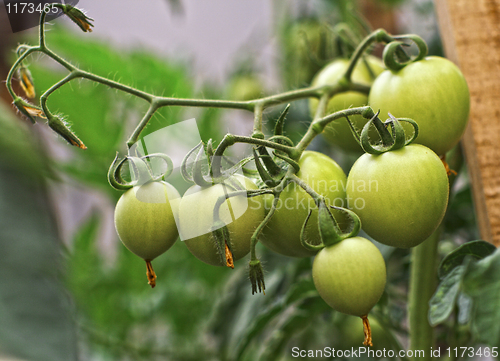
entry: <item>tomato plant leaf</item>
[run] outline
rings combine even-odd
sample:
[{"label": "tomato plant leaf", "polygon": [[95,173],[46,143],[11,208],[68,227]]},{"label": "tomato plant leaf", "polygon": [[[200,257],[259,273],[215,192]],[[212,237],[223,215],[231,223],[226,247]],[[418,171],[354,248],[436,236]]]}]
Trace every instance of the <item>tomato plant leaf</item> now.
[{"label": "tomato plant leaf", "polygon": [[473,301],[473,305],[471,317],[472,329],[477,341],[494,346],[500,344],[500,310],[498,306],[498,301],[500,298],[500,249],[491,255],[477,262],[472,263],[470,269],[464,277],[463,290]]},{"label": "tomato plant leaf", "polygon": [[461,324],[466,324],[469,322],[471,314],[472,306],[472,299],[468,296],[462,292],[462,293],[459,294],[457,302],[459,308],[458,317],[458,322]]},{"label": "tomato plant leaf", "polygon": [[239,360],[250,344],[252,340],[262,332],[272,320],[283,312],[288,307],[295,303],[313,296],[318,296],[311,279],[302,279],[293,285],[283,298],[269,306],[266,310],[259,314],[257,318],[252,323],[245,334],[242,338],[242,342],[238,345],[237,358]]},{"label": "tomato plant leaf", "polygon": [[289,307],[279,320],[276,328],[266,340],[261,347],[263,351],[259,359],[269,361],[280,359],[284,349],[290,340],[297,335],[300,331],[304,331],[307,327],[311,325],[311,318],[330,309],[330,307],[317,295],[307,294]]},{"label": "tomato plant leaf", "polygon": [[439,267],[439,277],[442,279],[454,269],[454,268],[463,263],[465,257],[470,256],[477,259],[481,259],[488,256],[494,252],[495,252],[496,248],[493,244],[482,240],[476,240],[464,244],[459,247],[445,257],[441,263]]},{"label": "tomato plant leaf", "polygon": [[430,301],[429,316],[429,322],[433,327],[445,321],[449,317],[453,310],[461,288],[461,284],[466,270],[466,266],[462,265],[456,267],[449,273],[445,277],[439,285],[435,293]]}]

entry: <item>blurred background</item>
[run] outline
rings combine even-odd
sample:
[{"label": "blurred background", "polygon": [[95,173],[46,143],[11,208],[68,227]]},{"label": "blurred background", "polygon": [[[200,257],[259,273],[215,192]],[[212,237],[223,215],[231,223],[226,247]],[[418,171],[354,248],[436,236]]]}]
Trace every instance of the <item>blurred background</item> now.
[{"label": "blurred background", "polygon": [[[122,246],[113,227],[113,209],[121,193],[108,186],[106,174],[116,152],[126,153],[125,141],[147,108],[141,101],[87,81],[75,81],[53,94],[48,102],[52,111],[67,115],[72,128],[89,149],[83,151],[69,146],[40,120],[35,126],[16,114],[4,85],[0,87],[0,342],[0,360],[291,360],[291,348],[351,347],[362,344],[361,324],[331,310],[318,296],[310,278],[311,259],[289,259],[258,248],[266,268],[266,295],[251,295],[245,260],[238,261],[234,270],[208,266],[195,259],[181,242],[154,261],[159,285],[152,291],[146,282],[144,262]],[[372,29],[382,27],[392,33],[417,33],[428,42],[432,54],[442,54],[432,0],[275,0],[235,1],[157,0],[81,0],[78,5],[94,20],[93,33],[83,33],[67,19],[60,18],[47,25],[47,43],[50,48],[79,67],[153,93],[167,96],[246,100],[309,85],[315,73],[334,57],[349,56],[358,41]],[[375,345],[381,348],[407,342],[405,318],[409,251],[380,246],[388,265],[389,285],[373,319]],[[146,133],[195,117],[202,139],[219,141],[226,132],[248,135],[252,128],[252,114],[241,111],[169,107],[157,112]],[[464,241],[478,238],[465,166],[455,185],[454,202],[447,217],[441,253],[446,254]],[[12,33],[4,5],[0,4],[0,78],[4,80],[15,59],[15,48],[19,43],[36,44],[38,28]],[[38,96],[64,76],[66,71],[49,59],[36,55],[28,60]],[[296,141],[306,129],[310,118],[306,100],[294,102],[286,122],[287,135]],[[343,153],[318,136],[311,147],[331,156],[347,170],[358,155]],[[339,41],[334,29],[343,22],[354,30],[350,41]],[[278,107],[265,113],[270,125],[282,109]],[[18,82],[14,80],[16,91],[21,92]]]}]

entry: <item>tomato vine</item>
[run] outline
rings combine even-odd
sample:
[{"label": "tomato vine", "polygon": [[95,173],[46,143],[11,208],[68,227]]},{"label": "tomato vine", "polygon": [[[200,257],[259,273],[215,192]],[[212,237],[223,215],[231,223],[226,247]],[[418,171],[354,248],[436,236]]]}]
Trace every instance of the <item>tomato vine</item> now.
[{"label": "tomato vine", "polygon": [[[7,77],[7,88],[18,111],[35,123],[37,117],[47,119],[48,125],[71,145],[86,149],[85,145],[69,127],[63,115],[51,113],[48,103],[49,97],[64,85],[76,79],[85,79],[119,90],[146,101],[150,105],[126,141],[129,152],[138,141],[142,133],[155,113],[159,108],[173,106],[239,109],[254,113],[253,130],[251,136],[227,134],[214,150],[211,140],[207,145],[201,144],[195,148],[186,156],[182,174],[198,186],[208,188],[225,182],[247,162],[254,161],[261,181],[266,185],[260,188],[234,186],[232,192],[213,195],[213,224],[220,224],[219,213],[223,204],[231,198],[243,195],[247,197],[273,197],[268,213],[260,219],[249,238],[249,276],[253,293],[265,291],[264,271],[256,252],[256,246],[277,213],[277,207],[280,196],[291,183],[305,191],[313,200],[317,210],[317,226],[320,242],[312,245],[304,237],[304,229],[311,218],[312,210],[306,217],[300,233],[301,246],[315,252],[324,249],[323,255],[329,253],[337,244],[345,239],[354,240],[361,225],[358,215],[349,209],[334,207],[326,201],[326,197],[302,180],[298,175],[301,169],[300,159],[313,139],[324,131],[327,126],[336,121],[347,120],[354,138],[364,151],[374,156],[404,148],[418,136],[418,124],[410,118],[396,118],[390,115],[384,123],[369,105],[340,110],[327,115],[329,100],[335,95],[353,90],[368,96],[371,86],[353,81],[353,73],[357,63],[361,61],[372,44],[376,43],[387,44],[384,53],[385,65],[392,70],[398,70],[410,63],[424,58],[427,53],[427,44],[417,35],[404,35],[392,36],[382,29],[378,29],[362,40],[351,57],[342,75],[334,83],[308,87],[251,100],[190,99],[158,96],[120,83],[81,69],[59,56],[46,45],[45,28],[45,12],[40,17],[39,44],[35,46],[21,45],[16,49],[18,57]],[[302,138],[295,144],[283,134],[282,127],[289,105],[276,122],[274,135],[266,137],[263,131],[263,113],[268,108],[305,98],[317,98],[318,102],[312,120]],[[28,98],[33,98],[33,80],[24,62],[30,54],[41,53],[51,58],[67,70],[68,74],[42,94],[39,99],[40,106],[33,104],[14,92],[12,82],[15,74],[20,74],[22,87]],[[140,175],[149,173],[147,162],[151,157],[159,157],[165,160],[171,172],[171,159],[166,155],[153,154],[145,155],[136,154],[119,159],[118,154],[112,163],[108,175],[111,186],[120,190],[127,190],[150,181],[159,181],[169,175],[168,171],[159,177],[142,181]],[[208,263],[234,266],[230,233],[223,221],[220,227],[213,227],[210,235],[215,241],[219,258],[205,255],[203,249],[199,257]],[[222,164],[226,150],[237,143],[246,143],[254,146],[253,156],[225,170]],[[371,344],[367,312],[380,297],[385,283],[385,278],[379,284],[370,303],[363,305],[360,315],[349,307],[356,307],[347,299],[341,299],[342,309],[348,309],[350,313],[362,317],[367,337],[364,343]],[[51,4],[60,9],[85,32],[92,31],[92,20],[74,6],[62,4]],[[136,182],[125,182],[121,176],[121,169],[127,161],[137,169],[139,176]],[[350,230],[341,229],[332,213],[335,208],[344,212],[349,219]],[[403,49],[408,40],[414,42],[418,49],[418,55],[414,58],[409,57]],[[350,120],[351,116],[362,116],[367,122],[362,131],[358,131]],[[148,262],[148,276],[151,282],[153,270],[149,262],[157,254],[140,255]],[[381,142],[376,145],[367,133],[372,127],[376,129]],[[201,158],[206,153],[210,165],[209,174],[204,174]],[[400,122],[410,123],[414,134],[408,138]],[[381,256],[376,254],[377,273],[385,273],[385,268],[380,265]],[[187,157],[197,154],[191,170],[187,170]],[[425,257],[425,253],[416,253],[414,257]],[[371,242],[358,239],[354,242]],[[331,304],[338,304],[337,300],[332,300]],[[170,248],[170,243],[163,248]]]}]

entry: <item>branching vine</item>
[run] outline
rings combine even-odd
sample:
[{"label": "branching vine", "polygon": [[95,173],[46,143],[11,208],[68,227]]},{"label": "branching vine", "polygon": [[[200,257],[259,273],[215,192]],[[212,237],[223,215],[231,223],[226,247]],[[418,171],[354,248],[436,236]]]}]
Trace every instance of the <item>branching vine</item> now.
[{"label": "branching vine", "polygon": [[[17,59],[8,73],[6,85],[17,110],[34,124],[37,118],[46,119],[49,127],[74,146],[83,149],[88,148],[69,127],[63,115],[51,113],[49,102],[50,95],[75,79],[84,79],[116,89],[146,101],[150,105],[126,141],[129,152],[140,139],[142,133],[159,108],[174,106],[237,109],[253,112],[253,129],[251,135],[226,134],[216,147],[211,139],[207,144],[200,143],[187,154],[181,167],[181,175],[190,182],[206,187],[223,182],[232,190],[218,199],[214,208],[212,233],[222,264],[234,267],[230,236],[224,224],[219,218],[219,209],[228,198],[244,195],[248,197],[273,197],[269,211],[251,236],[250,245],[249,276],[253,293],[265,292],[264,272],[256,251],[256,246],[263,231],[276,211],[281,193],[292,183],[305,191],[314,201],[318,214],[318,227],[320,238],[314,245],[304,239],[303,235],[306,224],[310,221],[311,211],[304,221],[301,236],[301,243],[305,248],[315,251],[357,234],[360,228],[360,221],[355,213],[347,209],[333,206],[299,177],[301,156],[316,136],[324,131],[327,124],[346,119],[355,139],[365,151],[371,154],[378,154],[403,147],[413,141],[418,136],[418,126],[412,119],[390,117],[384,123],[370,106],[355,107],[327,114],[328,103],[332,97],[340,93],[351,91],[368,94],[371,86],[353,81],[352,74],[358,62],[363,60],[371,73],[371,69],[364,57],[374,43],[387,44],[384,50],[384,62],[388,68],[395,70],[400,69],[410,62],[421,59],[427,54],[427,46],[421,38],[415,35],[392,36],[382,29],[378,29],[362,40],[355,50],[343,75],[334,84],[307,87],[251,100],[242,101],[206,99],[192,99],[158,96],[84,70],[67,61],[49,48],[46,43],[45,24],[47,12],[43,11],[40,16],[38,45],[19,45],[16,51]],[[116,189],[125,190],[152,180],[164,179],[172,172],[173,166],[169,157],[164,154],[128,155],[121,159],[117,154],[109,169],[108,178],[110,185]],[[37,53],[44,54],[68,70],[68,74],[39,96],[39,106],[27,99],[35,99],[34,81],[25,62],[28,57]],[[313,97],[319,100],[316,112],[303,137],[295,144],[283,132],[284,122],[292,101]],[[92,19],[79,9],[71,5],[55,3],[45,7],[49,10],[58,8],[85,32],[92,32]],[[253,161],[261,185],[258,190],[245,190],[231,176],[240,169],[246,171],[245,164]],[[253,154],[226,169],[224,163],[226,150],[239,142],[252,145]],[[263,114],[268,108],[286,104],[284,110],[276,121],[273,134],[265,135],[263,128]],[[154,176],[150,166],[150,160],[155,157],[164,160],[168,169],[160,176]],[[341,229],[331,210],[342,211],[351,220],[349,229]],[[359,114],[368,121],[361,131],[356,129],[349,118]],[[135,176],[135,180],[125,181],[120,172],[127,161]],[[404,49],[408,45],[408,41],[413,42],[418,49],[417,57],[410,57]],[[408,122],[415,131],[411,137],[407,137],[400,122]],[[13,88],[13,79],[18,80],[25,97],[16,93]],[[375,128],[380,139],[374,142],[368,135],[369,128]],[[191,158],[195,158],[195,162],[187,162]]]},{"label": "branching vine", "polygon": [[[20,45],[17,49],[18,58],[9,72],[6,85],[15,105],[19,111],[34,123],[37,117],[47,119],[48,125],[69,143],[82,149],[86,149],[85,144],[73,132],[60,114],[53,114],[50,110],[48,102],[50,96],[64,85],[76,79],[86,79],[124,92],[149,102],[149,107],[126,142],[128,149],[138,142],[142,133],[157,110],[163,107],[174,106],[223,108],[246,110],[255,113],[252,136],[226,134],[210,157],[211,164],[210,174],[211,182],[194,174],[193,181],[204,185],[223,182],[228,177],[228,173],[223,171],[222,162],[225,150],[236,143],[246,143],[254,146],[254,160],[265,188],[256,194],[261,195],[266,193],[274,195],[274,201],[270,211],[260,227],[256,229],[251,241],[250,276],[253,292],[265,290],[264,281],[260,263],[256,255],[255,248],[260,233],[274,213],[279,195],[289,183],[293,182],[304,188],[304,183],[295,175],[300,169],[298,161],[302,153],[316,136],[321,133],[330,122],[346,119],[351,126],[355,137],[364,149],[370,142],[363,142],[360,136],[354,128],[349,117],[355,115],[360,115],[369,120],[377,129],[382,140],[382,147],[391,147],[395,142],[387,128],[390,123],[393,131],[399,122],[394,118],[384,124],[369,106],[352,108],[325,115],[329,99],[336,94],[348,91],[355,91],[368,94],[370,87],[353,81],[351,77],[354,67],[373,43],[384,43],[389,44],[384,55],[396,67],[404,65],[409,59],[402,47],[402,40],[410,39],[418,45],[420,58],[426,54],[426,45],[419,37],[412,35],[392,36],[382,29],[376,30],[361,42],[351,58],[345,74],[335,84],[317,87],[308,87],[248,101],[215,100],[207,99],[186,99],[158,96],[78,68],[51,50],[46,44],[45,27],[46,12],[41,13],[39,29],[39,44],[34,46]],[[266,138],[263,131],[263,113],[267,108],[296,100],[312,97],[319,98],[319,105],[313,119],[303,137],[296,145],[282,133],[283,124],[288,107],[276,123],[275,134]],[[34,97],[33,80],[24,62],[27,57],[36,53],[42,53],[63,66],[69,73],[40,96],[40,106],[36,105],[15,93],[12,86],[14,75],[18,74],[21,85],[28,99]],[[92,20],[75,6],[56,3],[48,6],[58,8],[85,32],[92,32]],[[116,157],[111,166],[108,177],[112,186],[122,190],[132,187],[135,183],[127,183],[120,177],[120,170],[127,158],[120,160]],[[320,197],[313,189],[306,189],[316,200]],[[256,196],[255,192],[247,192],[247,196]],[[136,168],[138,163],[137,158],[134,162]],[[272,149],[272,156],[267,152]]]}]

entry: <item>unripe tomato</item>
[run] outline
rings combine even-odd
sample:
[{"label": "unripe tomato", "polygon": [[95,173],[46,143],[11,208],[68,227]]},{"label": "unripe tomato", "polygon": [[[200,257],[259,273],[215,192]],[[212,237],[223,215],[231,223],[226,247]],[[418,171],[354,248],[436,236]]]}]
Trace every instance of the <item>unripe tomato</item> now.
[{"label": "unripe tomato", "polygon": [[394,117],[403,117],[410,118],[416,121],[419,127],[419,134],[414,143],[425,145],[430,148],[439,155],[442,155],[456,145],[464,132],[468,121],[470,102],[469,90],[465,79],[458,67],[450,61],[444,58],[431,56],[422,60],[414,62],[397,71],[387,70],[378,76],[371,89],[369,96],[369,105],[375,110],[380,110],[381,119],[385,120],[390,112]]},{"label": "unripe tomato", "polygon": [[264,95],[263,88],[263,84],[256,76],[248,74],[249,75],[239,75],[231,79],[228,89],[228,95],[230,99],[240,101],[246,101],[260,98]]},{"label": "unripe tomato", "polygon": [[[346,151],[363,151],[357,142],[356,143],[346,119],[340,119],[329,124],[325,129],[322,134],[331,144],[337,146]],[[362,93],[353,91],[349,91],[334,95],[329,101],[325,115],[329,114],[352,107],[364,106],[368,104],[368,96]],[[350,62],[346,59],[337,59],[332,62],[322,69],[314,78],[311,86],[334,85],[344,74]],[[359,60],[352,74],[352,80],[362,84],[371,85],[374,79],[363,61]],[[374,74],[376,76],[384,71],[384,66],[381,60],[369,55],[366,59]],[[350,117],[350,120],[355,124],[356,128],[361,130],[368,120],[359,115]],[[309,105],[311,116],[314,117],[318,104],[318,99],[314,98],[310,98]]]},{"label": "unripe tomato", "polygon": [[[227,185],[236,180],[248,190],[258,188],[249,178],[236,174],[231,180],[226,180],[225,184],[218,184],[208,187],[192,186],[186,191],[179,204],[179,232],[182,239],[191,253],[205,263],[216,266],[226,266],[222,263],[212,238],[213,214],[215,204],[220,196],[234,192],[233,188]],[[264,220],[265,212],[262,196],[249,198],[244,195],[239,195],[228,199],[222,204],[219,210],[219,217],[227,226],[229,233],[234,262],[249,254],[250,248],[250,239],[257,226]]]},{"label": "unripe tomato", "polygon": [[[359,317],[346,316],[346,319],[342,321],[341,345],[344,349],[357,348],[363,343],[364,338],[363,329],[363,325]],[[369,322],[371,329],[371,334],[373,342],[373,350],[382,350],[384,349],[389,350],[393,348],[390,332],[389,330],[384,329],[376,319],[372,317],[368,317]]]},{"label": "unripe tomato", "polygon": [[329,33],[328,28],[315,19],[304,19],[294,23],[287,28],[283,41],[284,53],[283,55],[285,60],[282,68],[284,79],[289,88],[302,87],[309,83],[311,79],[321,66],[321,62],[326,54],[325,47],[329,44]]},{"label": "unripe tomato", "polygon": [[[280,200],[276,210],[261,235],[261,242],[272,251],[291,257],[309,257],[316,253],[303,247],[300,241],[300,231],[310,209],[314,209],[307,227],[306,236],[314,245],[320,238],[317,226],[317,207],[311,197],[298,185],[290,183],[280,195]],[[346,175],[335,161],[324,154],[312,151],[304,151],[299,161],[300,171],[296,174],[318,193],[324,196],[330,205],[346,206],[345,197]],[[265,197],[266,209],[270,208],[274,197]]]},{"label": "unripe tomato", "polygon": [[328,305],[340,312],[359,317],[367,315],[383,294],[386,282],[386,269],[384,260],[378,248],[370,241],[362,237],[351,237],[331,246],[323,248],[316,256],[313,263],[312,275],[315,286],[319,294]]},{"label": "unripe tomato", "polygon": [[447,207],[449,190],[447,173],[443,164],[437,155],[427,147],[412,144],[397,150],[377,155],[364,154],[355,163],[349,173],[348,179],[347,194],[350,208],[360,217],[363,230],[377,241],[390,246],[405,248],[413,247],[421,243],[433,233],[442,221]]},{"label": "unripe tomato", "polygon": [[132,252],[147,261],[152,260],[166,251],[174,244],[178,236],[175,218],[177,211],[177,202],[180,196],[176,189],[167,182],[149,182],[140,186],[133,187],[125,192],[118,201],[115,210],[115,226],[122,243]]}]

